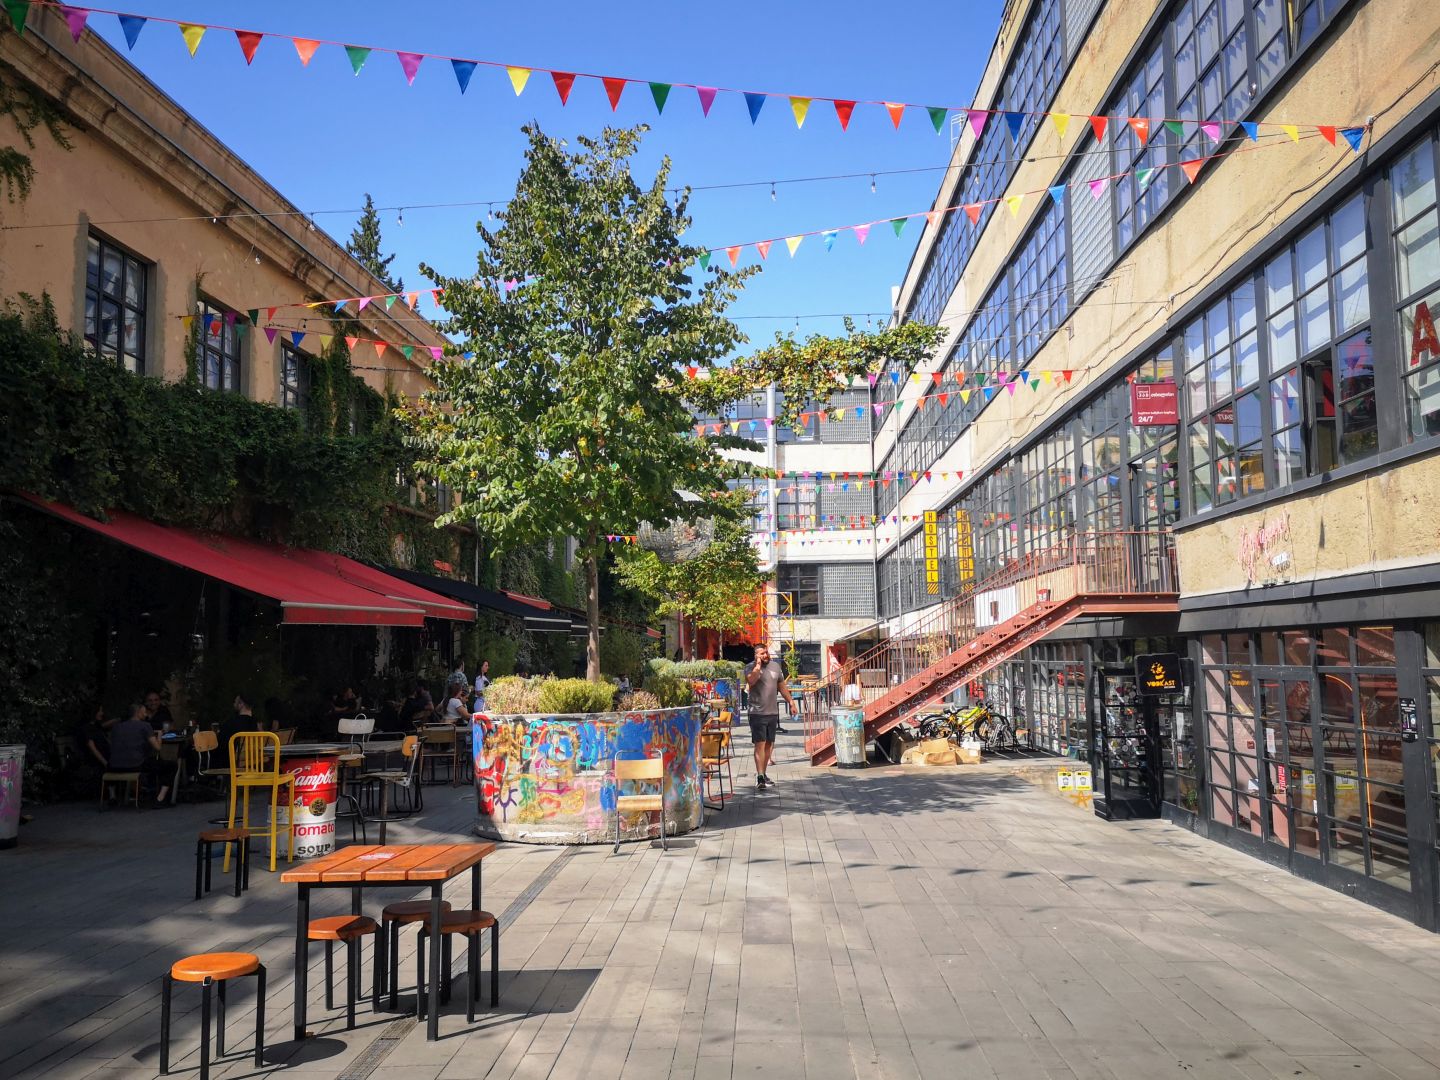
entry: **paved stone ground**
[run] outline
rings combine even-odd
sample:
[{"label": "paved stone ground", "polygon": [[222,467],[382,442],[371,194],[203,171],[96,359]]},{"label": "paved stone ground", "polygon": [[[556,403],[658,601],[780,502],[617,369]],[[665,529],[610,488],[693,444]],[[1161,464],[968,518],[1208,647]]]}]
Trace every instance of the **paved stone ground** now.
[{"label": "paved stone ground", "polygon": [[[361,1012],[355,1033],[319,1008],[320,950],[314,950],[312,1040],[289,1042],[294,891],[263,871],[241,901],[218,890],[197,904],[191,898],[192,836],[216,805],[134,813],[52,807],[23,831],[21,848],[0,854],[0,1077],[153,1077],[157,1071],[158,975],[180,953],[226,949],[257,951],[272,969],[266,1068],[252,1068],[253,996],[247,987],[231,1003],[232,1056],[215,1075],[370,1078],[778,1077],[1233,1078],[1423,1078],[1440,1073],[1440,938],[1162,823],[1105,824],[1004,769],[811,771],[789,738],[773,793],[748,792],[667,853],[648,846],[556,850],[506,846],[485,863],[485,906],[506,916],[502,939],[502,1007],[467,1027],[459,1000],[442,1019],[442,1041],[429,1045],[412,1021]],[[392,840],[423,841],[461,834],[474,806],[462,789],[429,789],[425,816],[393,831]],[[179,994],[172,1069],[195,1076],[198,1003]],[[317,915],[349,899],[337,893],[319,900]],[[463,904],[468,884],[457,880],[452,899]]]}]

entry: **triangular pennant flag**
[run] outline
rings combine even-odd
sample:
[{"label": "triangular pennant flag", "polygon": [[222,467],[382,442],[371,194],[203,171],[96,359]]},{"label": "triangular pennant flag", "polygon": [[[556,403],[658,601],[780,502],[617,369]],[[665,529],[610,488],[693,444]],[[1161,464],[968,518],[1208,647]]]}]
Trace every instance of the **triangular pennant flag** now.
[{"label": "triangular pennant flag", "polygon": [[196,317],[192,315],[181,316],[182,325],[187,335],[191,332],[195,318]]},{"label": "triangular pennant flag", "polygon": [[984,110],[969,109],[967,112],[967,118],[974,136],[978,141],[989,119],[989,113]]},{"label": "triangular pennant flag", "polygon": [[982,392],[986,401],[991,400],[997,391],[997,388],[990,386],[982,387]]},{"label": "triangular pennant flag", "polygon": [[702,270],[707,269],[711,260],[711,251],[705,251],[700,254],[699,261]]},{"label": "triangular pennant flag", "polygon": [[739,254],[741,250],[741,246],[732,246],[726,248],[726,253],[732,267],[733,268],[737,265]]},{"label": "triangular pennant flag", "polygon": [[264,330],[268,342],[273,345],[275,341],[276,337],[279,332],[278,328],[270,327],[265,327]]},{"label": "triangular pennant flag", "polygon": [[1070,115],[1063,113],[1051,113],[1050,115],[1058,136],[1062,140],[1065,138],[1070,120]]},{"label": "triangular pennant flag", "polygon": [[247,65],[251,64],[253,58],[264,35],[258,32],[236,30],[235,34]]},{"label": "triangular pennant flag", "polygon": [[1150,119],[1131,117],[1126,121],[1140,140],[1142,146],[1148,143],[1150,131]]},{"label": "triangular pennant flag", "polygon": [[563,105],[568,104],[568,98],[571,92],[576,76],[572,73],[557,71],[551,71],[550,73],[558,95]]},{"label": "triangular pennant flag", "polygon": [[744,92],[744,97],[752,124],[756,123],[762,108],[766,100],[766,95],[762,93]]},{"label": "triangular pennant flag", "polygon": [[871,224],[865,224],[859,225],[853,227],[853,231],[859,244],[863,245],[871,229]]},{"label": "triangular pennant flag", "polygon": [[414,347],[409,345],[405,345],[401,347],[402,353],[406,360],[410,360],[413,356],[414,351]]},{"label": "triangular pennant flag", "polygon": [[1362,127],[1349,127],[1340,129],[1340,133],[1346,140],[1353,151],[1358,153],[1360,151],[1366,128]]},{"label": "triangular pennant flag", "polygon": [[1105,135],[1107,124],[1107,117],[1103,116],[1095,116],[1091,115],[1088,119],[1093,132],[1097,140],[1103,140]]},{"label": "triangular pennant flag", "polygon": [[768,259],[768,252],[773,244],[773,240],[766,240],[755,243],[755,246],[762,260]]},{"label": "triangular pennant flag", "polygon": [[1048,192],[1055,204],[1063,206],[1066,192],[1066,185],[1056,185],[1048,188]]},{"label": "triangular pennant flag", "polygon": [[335,303],[334,308],[334,312],[337,314],[344,310],[349,301],[347,300],[340,300]]},{"label": "triangular pennant flag", "polygon": [[438,361],[442,359],[443,355],[443,347],[433,346],[429,348],[433,360]]},{"label": "triangular pennant flag", "polygon": [[891,220],[892,228],[896,237],[900,237],[904,229],[908,219],[905,217],[899,217]]},{"label": "triangular pennant flag", "polygon": [[894,128],[898,130],[903,116],[905,105],[901,103],[883,102],[884,106],[889,114]]},{"label": "triangular pennant flag", "polygon": [[371,52],[370,48],[350,45],[345,45],[345,50],[353,71],[357,77],[365,64]]},{"label": "triangular pennant flag", "polygon": [[1025,115],[1020,112],[1009,111],[1004,114],[1012,141],[1012,145],[1017,144],[1019,139],[1020,133],[1024,123]]},{"label": "triangular pennant flag", "polygon": [[838,119],[843,130],[848,131],[848,124],[856,104],[856,101],[835,99],[833,103]]},{"label": "triangular pennant flag", "polygon": [[1179,163],[1182,170],[1186,176],[1188,181],[1192,184],[1196,181],[1197,176],[1204,164],[1204,159],[1185,160]]},{"label": "triangular pennant flag", "polygon": [[359,298],[357,304],[357,311],[362,312],[371,302],[373,298],[368,296]]},{"label": "triangular pennant flag", "polygon": [[451,61],[453,70],[462,95],[467,91],[468,85],[477,66],[476,62],[466,60],[452,59]]},{"label": "triangular pennant flag", "polygon": [[[85,29],[89,12],[85,9],[61,5],[60,11],[67,24],[71,34],[73,42],[78,43]],[[1334,139],[1332,134],[1332,144]]]},{"label": "triangular pennant flag", "polygon": [[398,294],[392,294],[385,297],[385,307],[387,311],[392,309],[398,298]]},{"label": "triangular pennant flag", "polygon": [[6,0],[5,4],[16,32],[23,36],[30,6],[29,0]]},{"label": "triangular pennant flag", "polygon": [[303,66],[308,66],[315,52],[319,46],[320,42],[312,39],[292,38],[292,41]]},{"label": "triangular pennant flag", "polygon": [[378,340],[372,342],[376,352],[377,358],[381,358],[388,346],[386,342]]},{"label": "triangular pennant flag", "polygon": [[517,97],[522,93],[532,73],[528,68],[510,66],[506,69],[510,81]]},{"label": "triangular pennant flag", "polygon": [[208,27],[203,25],[184,23],[179,23],[179,28],[190,55],[194,56],[202,39]]},{"label": "triangular pennant flag", "polygon": [[298,347],[301,343],[306,335],[303,331],[293,330],[290,333],[292,344]]},{"label": "triangular pennant flag", "polygon": [[353,352],[358,345],[360,340],[358,337],[345,335],[345,341],[349,350]]},{"label": "triangular pennant flag", "polygon": [[941,107],[927,107],[927,111],[937,134],[942,133],[948,114],[948,109]]},{"label": "triangular pennant flag", "polygon": [[320,334],[318,337],[321,347],[322,352],[328,351],[329,348],[333,340],[333,335]]},{"label": "triangular pennant flag", "polygon": [[973,225],[978,223],[981,210],[981,204],[976,203],[966,204],[963,208],[966,215]]},{"label": "triangular pennant flag", "polygon": [[802,128],[811,102],[810,98],[796,97],[789,98],[793,115],[798,128]]},{"label": "triangular pennant flag", "polygon": [[1163,125],[1171,134],[1177,138],[1183,138],[1184,130],[1183,122],[1178,120],[1164,120]]},{"label": "triangular pennant flag", "polygon": [[1073,370],[1069,369],[1066,369],[1062,372],[1065,382],[1068,383],[1071,381],[1073,374]]},{"label": "triangular pennant flag", "polygon": [[1141,192],[1145,191],[1153,179],[1155,172],[1153,167],[1136,169],[1136,178]]},{"label": "triangular pennant flag", "polygon": [[925,212],[925,216],[928,224],[932,226],[936,225],[942,211],[935,210]]},{"label": "triangular pennant flag", "polygon": [[614,113],[617,109],[627,81],[623,78],[603,77],[602,82]]},{"label": "triangular pennant flag", "polygon": [[837,233],[835,230],[828,230],[821,233],[824,245],[827,252],[832,249]]},{"label": "triangular pennant flag", "polygon": [[1300,139],[1298,126],[1293,124],[1281,124],[1281,128],[1294,142],[1298,143]]},{"label": "triangular pennant flag", "polygon": [[657,113],[663,113],[663,109],[668,98],[671,88],[670,84],[655,82],[650,82],[649,87],[657,109]]},{"label": "triangular pennant flag", "polygon": [[146,18],[134,15],[118,15],[118,19],[127,42],[128,47],[132,50],[147,20]]},{"label": "triangular pennant flag", "polygon": [[793,258],[804,237],[798,236],[785,237],[785,242],[791,257]]},{"label": "triangular pennant flag", "polygon": [[1005,201],[1013,217],[1017,217],[1022,205],[1024,196],[1023,193],[1007,197]]},{"label": "triangular pennant flag", "polygon": [[1219,143],[1221,140],[1221,126],[1219,122],[1213,121],[1204,121],[1199,124],[1200,129],[1212,142]]},{"label": "triangular pennant flag", "polygon": [[1258,133],[1259,123],[1251,121],[1239,121],[1240,125],[1245,132],[1246,136],[1253,142],[1258,140]]},{"label": "triangular pennant flag", "polygon": [[1316,128],[1317,132],[1332,146],[1336,146],[1337,128],[1333,126],[1319,125]]},{"label": "triangular pennant flag", "polygon": [[942,392],[938,394],[938,399],[942,408],[947,405],[950,394],[947,392]]},{"label": "triangular pennant flag", "polygon": [[252,325],[259,325],[259,309],[250,309],[248,312],[248,316],[249,320]]},{"label": "triangular pennant flag", "polygon": [[267,311],[267,321],[272,321],[274,320],[277,309],[276,307],[270,307],[266,309]]},{"label": "triangular pennant flag", "polygon": [[713,87],[696,86],[696,90],[702,109],[702,115],[707,117],[715,99],[717,92],[717,88]]},{"label": "triangular pennant flag", "polygon": [[963,404],[967,404],[973,391],[969,389],[961,389],[959,392]]},{"label": "triangular pennant flag", "polygon": [[1102,177],[1088,181],[1088,185],[1093,198],[1098,199],[1102,196],[1108,183],[1108,177]]}]

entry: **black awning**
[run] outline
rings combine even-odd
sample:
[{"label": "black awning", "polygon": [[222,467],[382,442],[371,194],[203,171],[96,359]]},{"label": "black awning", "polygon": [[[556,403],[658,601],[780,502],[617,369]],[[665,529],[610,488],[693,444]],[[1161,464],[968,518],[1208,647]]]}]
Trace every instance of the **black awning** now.
[{"label": "black awning", "polygon": [[538,633],[571,633],[572,620],[567,614],[524,601],[498,591],[488,589],[466,582],[411,570],[382,566],[377,566],[383,571],[419,586],[450,597],[523,620],[526,629]]}]

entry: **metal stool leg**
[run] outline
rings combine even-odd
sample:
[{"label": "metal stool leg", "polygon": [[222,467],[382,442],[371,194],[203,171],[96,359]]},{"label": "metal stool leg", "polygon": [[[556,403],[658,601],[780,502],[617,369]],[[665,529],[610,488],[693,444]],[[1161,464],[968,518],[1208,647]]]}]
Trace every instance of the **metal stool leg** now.
[{"label": "metal stool leg", "polygon": [[228,980],[219,980],[217,990],[218,1005],[217,1010],[217,1057],[224,1057],[225,1051],[226,1003]]},{"label": "metal stool leg", "polygon": [[498,1008],[499,990],[499,926],[498,919],[491,927],[491,1008]]},{"label": "metal stool leg", "polygon": [[425,984],[424,980],[426,967],[425,961],[426,953],[426,931],[422,928],[419,933],[417,940],[416,1013],[418,1021],[426,1019],[425,996]]},{"label": "metal stool leg", "polygon": [[397,1009],[399,967],[398,960],[398,943],[399,927],[398,923],[391,922],[388,927],[388,949],[389,957],[386,972],[389,988],[389,1008],[392,1012]]},{"label": "metal stool leg", "polygon": [[442,933],[440,937],[442,952],[442,971],[441,1004],[448,1004],[451,996],[452,984],[451,972],[452,968],[452,935]]},{"label": "metal stool leg", "polygon": [[212,980],[206,977],[202,984],[202,1034],[200,1068],[200,1080],[209,1080]]},{"label": "metal stool leg", "polygon": [[467,944],[466,1001],[467,1011],[467,1023],[473,1024],[475,1020],[475,1000],[478,995],[479,933],[466,934]]},{"label": "metal stool leg", "polygon": [[358,938],[351,938],[347,943],[347,1030],[353,1030],[355,1026],[355,1019],[356,999],[359,994],[359,983],[360,951]]},{"label": "metal stool leg", "polygon": [[160,1075],[167,1075],[169,1070],[170,1019],[171,1015],[172,980],[168,972],[162,978],[161,1026],[160,1043]]},{"label": "metal stool leg", "polygon": [[333,1010],[333,959],[332,942],[328,940],[324,942],[325,948],[325,961],[324,965],[326,997],[325,1002],[327,1010]]},{"label": "metal stool leg", "polygon": [[263,1063],[265,1006],[267,973],[262,963],[257,970],[257,991],[256,1014],[255,1049],[254,1063],[256,1067],[261,1067]]},{"label": "metal stool leg", "polygon": [[200,900],[202,896],[202,870],[204,863],[208,861],[208,847],[203,841],[197,840],[196,847],[195,890],[195,900]]},{"label": "metal stool leg", "polygon": [[384,983],[384,959],[385,951],[381,926],[377,926],[372,938],[372,1011],[378,1013],[380,1009],[380,998]]},{"label": "metal stool leg", "polygon": [[213,853],[211,844],[208,841],[205,845],[204,881],[205,891],[207,893],[212,889],[212,857]]},{"label": "metal stool leg", "polygon": [[247,835],[243,842],[241,850],[241,856],[243,863],[243,883],[240,888],[243,890],[248,890],[250,886],[250,870],[252,850],[251,849],[251,838]]}]

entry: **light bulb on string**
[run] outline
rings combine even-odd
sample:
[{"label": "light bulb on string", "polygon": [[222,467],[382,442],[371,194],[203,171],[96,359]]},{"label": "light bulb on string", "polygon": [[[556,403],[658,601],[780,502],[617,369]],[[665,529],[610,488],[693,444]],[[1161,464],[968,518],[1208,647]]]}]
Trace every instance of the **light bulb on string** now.
[{"label": "light bulb on string", "polygon": [[400,207],[397,214],[397,226],[403,227],[404,223],[404,207]]},{"label": "light bulb on string", "polygon": [[770,191],[770,196],[773,201],[777,201],[778,198],[775,184],[772,181]]},{"label": "light bulb on string", "polygon": [[870,190],[873,195],[877,191],[876,178],[874,174],[871,175]]}]

